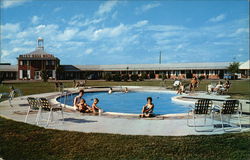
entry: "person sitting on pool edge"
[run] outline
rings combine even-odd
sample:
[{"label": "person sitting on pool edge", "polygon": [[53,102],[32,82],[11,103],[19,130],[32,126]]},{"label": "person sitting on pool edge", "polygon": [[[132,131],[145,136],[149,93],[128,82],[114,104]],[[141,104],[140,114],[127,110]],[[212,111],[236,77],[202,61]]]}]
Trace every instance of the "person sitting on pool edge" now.
[{"label": "person sitting on pool edge", "polygon": [[92,113],[92,108],[88,105],[84,99],[81,99],[79,105],[78,104],[79,108],[79,111],[83,113]]},{"label": "person sitting on pool edge", "polygon": [[94,98],[94,101],[92,105],[92,109],[93,113],[95,113],[102,112],[101,107],[100,109],[97,105],[99,101],[99,99],[98,98]]},{"label": "person sitting on pool edge", "polygon": [[84,90],[80,90],[79,93],[79,95],[74,98],[73,104],[75,109],[78,110],[79,110],[79,104],[81,99],[84,94]]},{"label": "person sitting on pool edge", "polygon": [[147,97],[147,104],[143,106],[142,111],[142,115],[141,113],[140,117],[151,117],[153,114],[154,104],[152,102],[152,98],[151,97]]},{"label": "person sitting on pool edge", "polygon": [[125,87],[124,93],[128,93],[128,89],[129,88]]},{"label": "person sitting on pool edge", "polygon": [[111,87],[110,88],[108,92],[110,94],[112,94],[113,91]]}]

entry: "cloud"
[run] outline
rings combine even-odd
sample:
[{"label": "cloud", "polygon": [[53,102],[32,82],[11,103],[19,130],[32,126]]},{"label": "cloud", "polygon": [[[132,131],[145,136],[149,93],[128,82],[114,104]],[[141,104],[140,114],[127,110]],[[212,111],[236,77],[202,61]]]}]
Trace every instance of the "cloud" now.
[{"label": "cloud", "polygon": [[70,25],[80,27],[91,25],[97,24],[105,20],[105,18],[104,17],[94,18],[96,17],[83,19],[85,18],[84,15],[80,14],[79,14],[77,15],[76,15],[72,17],[71,18],[68,23]]},{"label": "cloud", "polygon": [[62,33],[57,36],[57,40],[60,41],[68,41],[74,38],[74,37],[77,33],[79,30],[76,28],[66,28],[63,33]]},{"label": "cloud", "polygon": [[140,14],[145,12],[149,10],[160,6],[160,3],[158,3],[154,2],[156,3],[152,3],[144,5],[143,5],[140,7],[136,8],[136,12],[135,10],[136,14]]},{"label": "cloud", "polygon": [[114,7],[118,4],[118,1],[114,0],[111,0],[107,1],[99,6],[99,8],[96,12],[96,15],[101,15],[111,12]]},{"label": "cloud", "polygon": [[12,24],[14,23],[7,23],[3,25],[1,25],[2,32],[16,32],[20,30],[20,24],[18,23]]},{"label": "cloud", "polygon": [[128,30],[128,27],[123,24],[121,24],[115,27],[109,27],[95,30],[92,35],[93,39],[93,40],[97,40],[105,38],[111,38],[116,37],[124,33]]},{"label": "cloud", "polygon": [[58,12],[63,9],[62,8],[62,7],[57,7],[53,9],[53,12]]},{"label": "cloud", "polygon": [[1,8],[9,8],[18,6],[23,4],[31,0],[2,0],[1,3]]},{"label": "cloud", "polygon": [[1,34],[1,38],[4,39],[10,39],[14,37],[15,37],[15,36],[20,30],[20,24],[18,23],[7,23],[3,25],[0,25]]},{"label": "cloud", "polygon": [[33,16],[31,19],[31,23],[34,24],[38,24],[40,22],[41,18],[37,16]]},{"label": "cloud", "polygon": [[86,54],[91,54],[93,51],[93,49],[91,48],[87,49],[85,51]]},{"label": "cloud", "polygon": [[225,14],[221,14],[215,17],[210,18],[208,21],[211,22],[219,22],[225,19],[226,15]]},{"label": "cloud", "polygon": [[147,20],[143,20],[141,21],[140,21],[133,25],[135,27],[140,27],[144,26],[148,24],[148,21]]},{"label": "cloud", "polygon": [[176,25],[151,25],[147,27],[147,30],[154,31],[160,31],[158,32],[165,31],[169,31],[180,30],[184,30],[188,28],[182,26]]}]

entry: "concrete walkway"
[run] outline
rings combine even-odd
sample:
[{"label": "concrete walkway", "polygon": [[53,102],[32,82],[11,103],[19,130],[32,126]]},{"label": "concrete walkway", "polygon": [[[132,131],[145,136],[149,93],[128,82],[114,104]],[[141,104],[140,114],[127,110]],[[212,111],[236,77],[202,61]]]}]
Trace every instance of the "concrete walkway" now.
[{"label": "concrete walkway", "polygon": [[[182,114],[176,115],[162,116],[151,118],[142,119],[137,116],[125,116],[111,115],[105,114],[101,116],[95,115],[84,114],[74,111],[65,108],[64,113],[64,122],[62,121],[60,112],[54,114],[54,122],[50,123],[46,128],[49,128],[63,130],[76,131],[90,133],[90,132],[101,133],[108,133],[130,135],[172,136],[199,135],[223,134],[224,132],[221,128],[217,128],[212,132],[196,132],[193,127],[188,127],[187,125],[186,116]],[[0,116],[22,122],[24,122],[25,117],[28,109],[27,96],[12,99],[12,103],[14,107],[10,107],[8,101],[0,102]],[[46,97],[52,99],[61,94],[58,92],[54,92],[52,93],[48,93],[42,94],[32,95],[32,97]],[[249,115],[244,117],[242,122],[245,126],[241,131],[249,131],[250,118]],[[28,118],[28,123],[35,124],[36,114],[37,116],[37,111],[33,111],[35,112],[31,112]],[[42,121],[38,126],[45,127],[46,125],[46,121]],[[43,113],[43,118],[47,118],[49,113],[45,111]],[[215,124],[219,124],[221,122],[215,121]]]}]

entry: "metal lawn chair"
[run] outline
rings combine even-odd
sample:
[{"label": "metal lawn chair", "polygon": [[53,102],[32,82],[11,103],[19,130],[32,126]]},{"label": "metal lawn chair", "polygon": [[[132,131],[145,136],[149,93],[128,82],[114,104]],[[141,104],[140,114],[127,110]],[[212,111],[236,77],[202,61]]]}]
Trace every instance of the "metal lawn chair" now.
[{"label": "metal lawn chair", "polygon": [[9,103],[11,107],[13,107],[12,102],[13,98],[14,98],[16,93],[15,90],[11,90],[8,98]]},{"label": "metal lawn chair", "polygon": [[39,98],[39,109],[37,117],[37,124],[38,126],[42,115],[42,111],[49,111],[49,115],[48,117],[46,126],[48,126],[51,120],[51,122],[52,122],[54,118],[53,116],[53,112],[55,112],[60,111],[61,113],[62,121],[64,121],[63,110],[62,105],[61,107],[61,103],[57,105],[53,105],[53,107],[48,100],[49,99],[43,98]]},{"label": "metal lawn chair", "polygon": [[[240,105],[241,105],[238,100],[226,100],[223,104],[222,106],[215,106],[215,110],[217,107],[217,112],[219,112],[220,116],[221,124],[224,131],[241,131],[242,128],[241,123],[241,117],[242,113]],[[237,115],[237,119],[238,123],[237,125],[239,125],[238,130],[231,130],[225,128],[232,128],[231,125],[230,120],[234,118],[233,115]],[[224,123],[225,119],[224,118],[226,115],[228,118],[228,122],[227,120],[228,125],[226,127]]]},{"label": "metal lawn chair", "polygon": [[[212,132],[214,129],[213,121],[212,104],[212,100],[206,99],[200,99],[195,103],[194,107],[190,106],[192,109],[188,111],[187,125],[190,127],[195,127],[195,131],[200,132]],[[198,116],[204,116],[204,124],[200,125],[197,124],[197,120]],[[192,114],[193,124],[190,124],[189,120],[190,114],[191,112]],[[209,125],[211,129],[203,129],[201,130],[196,128],[199,127],[209,127]],[[211,119],[211,124],[207,124],[207,117],[210,117]]]},{"label": "metal lawn chair", "polygon": [[39,103],[38,99],[37,99],[33,97],[28,97],[27,100],[29,105],[27,113],[25,118],[25,122],[27,122],[28,116],[30,112],[36,110],[36,112],[39,108]]}]

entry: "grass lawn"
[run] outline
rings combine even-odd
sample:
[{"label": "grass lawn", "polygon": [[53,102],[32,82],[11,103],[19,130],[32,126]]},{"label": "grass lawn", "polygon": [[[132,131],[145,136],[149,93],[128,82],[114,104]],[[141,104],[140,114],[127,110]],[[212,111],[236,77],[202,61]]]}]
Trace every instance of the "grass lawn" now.
[{"label": "grass lawn", "polygon": [[230,134],[206,136],[193,136],[171,137],[149,136],[133,136],[110,134],[84,133],[47,129],[27,124],[5,119],[0,117],[0,157],[7,159],[151,159],[204,159],[219,159],[223,160],[228,159],[232,159],[245,160],[250,159],[250,154],[249,150],[250,146],[250,132],[234,134]]},{"label": "grass lawn", "polygon": [[[207,136],[190,136],[170,137],[148,136],[133,136],[110,134],[84,133],[45,129],[40,127],[5,119],[0,116],[0,158],[9,159],[151,159],[211,159],[234,159],[245,160],[250,159],[250,132]],[[55,91],[54,83],[47,83],[36,82],[32,83],[27,83],[5,84],[0,86],[0,92],[8,92],[10,84],[22,90],[25,95]],[[240,98],[249,99],[250,93],[250,80],[231,81],[232,87],[228,93],[235,98]],[[88,81],[87,86],[107,86],[124,85],[157,86],[161,86],[161,81],[155,81],[131,82],[116,82],[94,81]],[[197,90],[206,90],[206,85],[212,82],[204,79]],[[67,87],[72,87],[72,83],[68,82],[63,84]],[[168,81],[166,85],[171,85],[173,81]]]}]

